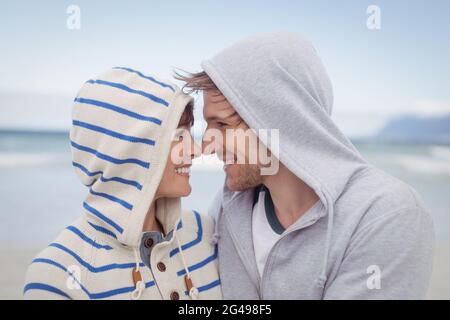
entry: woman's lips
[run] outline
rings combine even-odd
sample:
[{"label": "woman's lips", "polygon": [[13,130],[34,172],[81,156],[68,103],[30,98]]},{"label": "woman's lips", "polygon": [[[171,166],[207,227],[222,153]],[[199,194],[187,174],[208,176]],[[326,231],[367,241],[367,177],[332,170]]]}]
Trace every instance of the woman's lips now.
[{"label": "woman's lips", "polygon": [[182,176],[189,177],[190,175],[190,166],[187,166],[183,167],[179,167],[175,169],[175,173]]}]

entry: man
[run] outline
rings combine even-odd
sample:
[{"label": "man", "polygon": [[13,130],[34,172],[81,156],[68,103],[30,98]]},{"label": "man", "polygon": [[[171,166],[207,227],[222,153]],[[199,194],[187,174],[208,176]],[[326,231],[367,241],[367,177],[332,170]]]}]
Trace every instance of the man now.
[{"label": "man", "polygon": [[[186,87],[192,90],[203,90],[204,102],[204,115],[209,128],[222,131],[251,128],[257,133],[261,129],[279,129],[279,169],[272,175],[261,175],[261,163],[235,163],[224,166],[227,176],[226,183],[211,210],[217,221],[220,272],[224,299],[419,299],[425,296],[432,268],[433,227],[431,218],[416,192],[406,184],[384,173],[365,161],[356,149],[331,120],[333,98],[330,80],[312,44],[292,34],[283,32],[259,35],[243,40],[224,50],[213,58],[202,63],[204,72],[184,76]],[[236,147],[230,148],[226,138],[220,144],[215,140],[204,148],[217,153],[220,158],[237,153]]]}]

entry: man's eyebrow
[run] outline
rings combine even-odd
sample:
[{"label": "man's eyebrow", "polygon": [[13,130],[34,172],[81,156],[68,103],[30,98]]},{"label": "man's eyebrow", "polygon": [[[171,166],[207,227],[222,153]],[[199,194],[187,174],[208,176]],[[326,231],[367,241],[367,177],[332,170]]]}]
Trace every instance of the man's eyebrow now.
[{"label": "man's eyebrow", "polygon": [[232,118],[236,116],[239,116],[237,112],[238,111],[234,111],[231,115],[227,116],[226,119]]},{"label": "man's eyebrow", "polygon": [[234,116],[238,115],[236,111],[235,110],[232,114],[228,115],[225,117],[211,116],[205,118],[206,121],[219,121],[217,120],[224,121],[229,120],[231,118],[236,117]]},{"label": "man's eyebrow", "polygon": [[205,117],[205,120],[208,121],[215,121],[219,119],[217,116],[208,116],[210,117]]}]

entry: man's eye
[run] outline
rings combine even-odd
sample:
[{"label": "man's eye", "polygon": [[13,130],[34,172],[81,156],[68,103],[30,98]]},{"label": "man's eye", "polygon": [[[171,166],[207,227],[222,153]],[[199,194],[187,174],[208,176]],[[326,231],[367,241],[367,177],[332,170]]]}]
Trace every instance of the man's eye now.
[{"label": "man's eye", "polygon": [[217,122],[217,126],[219,127],[223,127],[226,126],[226,123],[221,122]]}]

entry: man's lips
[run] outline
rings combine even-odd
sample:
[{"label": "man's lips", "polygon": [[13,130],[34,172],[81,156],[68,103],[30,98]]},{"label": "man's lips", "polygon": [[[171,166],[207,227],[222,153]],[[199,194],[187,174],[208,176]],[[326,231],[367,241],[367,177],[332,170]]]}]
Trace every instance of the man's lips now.
[{"label": "man's lips", "polygon": [[230,168],[234,165],[235,165],[234,163],[232,164],[226,164],[223,166],[223,170],[227,173],[229,173]]}]

